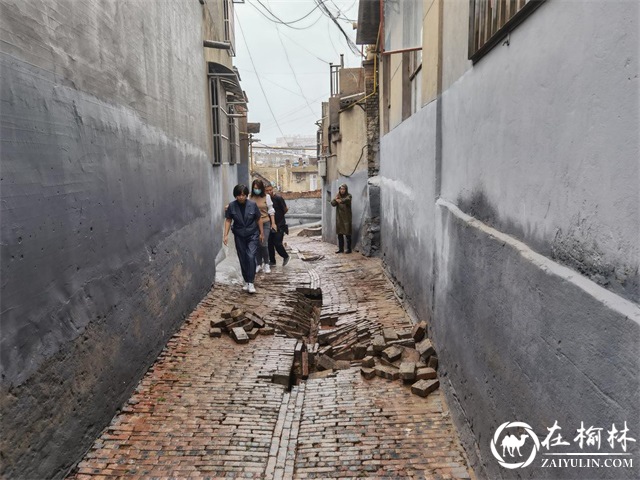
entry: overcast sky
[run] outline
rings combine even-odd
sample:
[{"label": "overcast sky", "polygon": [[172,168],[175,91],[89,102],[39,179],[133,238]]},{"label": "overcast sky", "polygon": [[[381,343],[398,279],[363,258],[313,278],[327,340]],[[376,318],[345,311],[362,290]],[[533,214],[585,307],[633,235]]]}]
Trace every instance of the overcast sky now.
[{"label": "overcast sky", "polygon": [[[360,58],[351,51],[338,27],[317,7],[315,0],[247,0],[242,4],[235,3],[235,23],[236,56],[234,63],[240,71],[241,85],[249,99],[249,122],[261,122],[261,133],[255,136],[264,143],[271,144],[283,134],[315,135],[317,129],[315,122],[321,118],[321,102],[326,101],[330,93],[329,62],[340,63],[340,53],[345,54],[345,67],[360,67]],[[355,41],[355,33],[350,22],[357,20],[358,0],[325,0],[325,4],[348,35]],[[297,29],[268,20],[266,7],[282,20],[289,23],[313,11],[308,17],[291,25]]]}]

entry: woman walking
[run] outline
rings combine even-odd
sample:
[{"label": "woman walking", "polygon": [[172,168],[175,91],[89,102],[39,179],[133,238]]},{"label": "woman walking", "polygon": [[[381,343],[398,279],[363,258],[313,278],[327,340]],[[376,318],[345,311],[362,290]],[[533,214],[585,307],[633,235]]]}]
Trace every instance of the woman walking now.
[{"label": "woman walking", "polygon": [[256,293],[254,282],[256,270],[255,261],[259,246],[264,237],[260,211],[255,202],[247,199],[250,190],[244,185],[236,185],[233,190],[234,200],[228,206],[225,212],[225,221],[223,241],[224,245],[228,245],[228,234],[230,229],[233,231],[236,249],[244,281],[243,290],[252,293]]},{"label": "woman walking", "polygon": [[270,196],[266,194],[264,184],[261,180],[257,179],[252,182],[250,199],[257,204],[261,214],[261,220],[264,234],[264,238],[260,240],[260,245],[256,257],[256,274],[263,268],[265,273],[270,273],[269,259],[268,242],[269,236],[271,231],[277,232],[277,226],[274,218],[275,212],[272,201]]},{"label": "woman walking", "polygon": [[[342,184],[339,188],[339,191],[335,198],[331,200],[331,205],[336,207],[336,232],[338,236],[338,251],[335,253],[351,253],[352,227],[352,212],[351,207],[352,195],[348,193],[348,188],[346,184]],[[344,248],[344,237],[346,237],[346,251]]]}]

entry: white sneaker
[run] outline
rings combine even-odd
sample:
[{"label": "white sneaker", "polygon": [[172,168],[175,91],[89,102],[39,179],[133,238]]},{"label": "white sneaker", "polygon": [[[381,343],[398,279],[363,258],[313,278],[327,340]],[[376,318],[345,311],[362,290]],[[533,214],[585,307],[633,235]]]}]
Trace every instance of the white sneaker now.
[{"label": "white sneaker", "polygon": [[267,264],[265,264],[263,268],[264,268],[264,273],[271,273],[271,270],[269,265]]},{"label": "white sneaker", "polygon": [[249,287],[249,283],[247,283],[245,282],[244,286],[242,288],[243,291],[248,291]]},{"label": "white sneaker", "polygon": [[256,268],[256,273],[259,273],[260,272],[262,268],[261,265],[257,265]]},{"label": "white sneaker", "polygon": [[256,290],[253,284],[254,283],[248,283],[248,292],[251,294],[256,293]]}]

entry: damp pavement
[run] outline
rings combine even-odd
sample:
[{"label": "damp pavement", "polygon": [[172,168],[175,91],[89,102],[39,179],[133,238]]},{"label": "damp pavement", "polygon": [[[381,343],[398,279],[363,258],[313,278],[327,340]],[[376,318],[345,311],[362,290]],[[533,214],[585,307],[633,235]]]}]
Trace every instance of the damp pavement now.
[{"label": "damp pavement", "polygon": [[292,372],[297,339],[280,334],[259,336],[245,344],[236,344],[226,333],[216,339],[209,336],[210,323],[235,306],[268,318],[291,316],[296,307],[293,295],[297,289],[322,289],[322,314],[343,321],[360,318],[379,323],[381,327],[411,328],[411,321],[396,298],[392,283],[385,277],[380,259],[366,258],[357,253],[334,255],[335,246],[321,242],[319,237],[286,236],[292,259],[283,269],[280,258],[270,274],[261,273],[256,276],[256,295],[244,293],[234,248],[231,244],[226,259],[218,265],[216,283],[166,346],[126,403],[68,478],[80,480],[111,478],[246,478],[283,479],[378,478],[473,479],[441,390],[437,390],[425,398],[412,394],[409,385],[381,378],[363,379],[356,361],[351,367],[283,385],[271,381],[276,372]]}]

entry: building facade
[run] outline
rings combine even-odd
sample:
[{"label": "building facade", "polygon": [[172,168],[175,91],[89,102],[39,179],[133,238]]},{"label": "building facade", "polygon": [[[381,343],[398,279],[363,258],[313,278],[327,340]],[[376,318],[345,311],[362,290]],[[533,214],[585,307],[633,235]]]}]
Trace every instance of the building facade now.
[{"label": "building facade", "polygon": [[246,100],[233,65],[233,3],[229,0],[172,0],[120,2],[53,0],[16,1],[4,0],[0,2],[0,82],[2,145],[1,205],[2,335],[0,342],[2,431],[0,476],[4,478],[62,478],[129,396],[139,380],[190,311],[214,282],[216,253],[220,250],[224,205],[230,198],[241,155],[238,121],[246,114]]},{"label": "building facade", "polygon": [[330,202],[336,195],[341,184],[346,184],[353,197],[352,204],[353,245],[367,256],[377,253],[379,242],[379,229],[377,183],[368,181],[376,172],[378,145],[377,138],[378,94],[374,79],[374,60],[373,55],[357,68],[345,68],[341,65],[331,66],[330,72],[332,89],[330,98],[322,104],[322,116],[318,137],[318,151],[322,181],[322,198],[323,240],[336,244],[335,223],[335,211]]},{"label": "building facade", "polygon": [[[626,422],[637,438],[640,428],[638,345],[640,341],[639,277],[640,229],[638,42],[639,4],[632,1],[615,2],[436,0],[394,2],[360,1],[359,43],[379,44],[380,118],[380,166],[378,180],[381,191],[380,227],[383,259],[420,318],[426,318],[440,359],[440,377],[472,462],[482,478],[552,478],[555,474],[541,468],[541,460],[523,469],[503,469],[489,447],[498,426],[516,420],[528,423],[544,439],[556,419],[571,442],[581,423],[609,428]],[[597,478],[638,478],[638,466],[624,469],[600,469]],[[567,469],[561,478],[585,478],[584,469]]]}]

